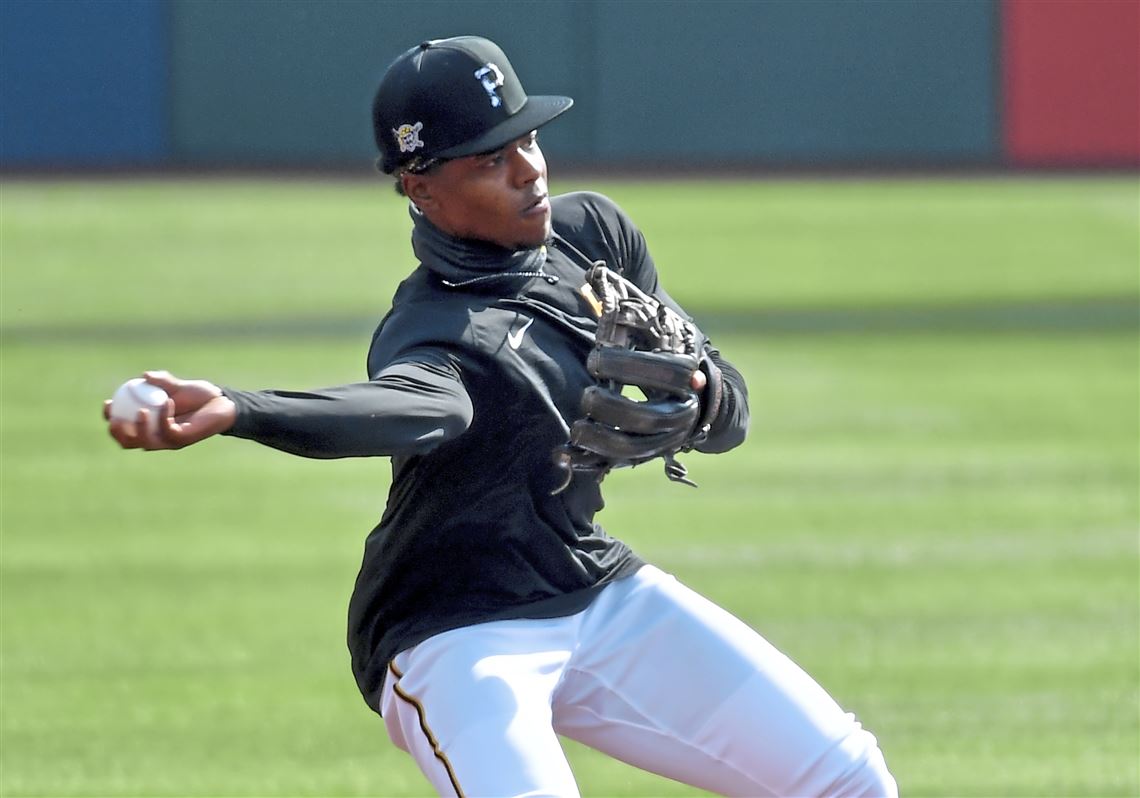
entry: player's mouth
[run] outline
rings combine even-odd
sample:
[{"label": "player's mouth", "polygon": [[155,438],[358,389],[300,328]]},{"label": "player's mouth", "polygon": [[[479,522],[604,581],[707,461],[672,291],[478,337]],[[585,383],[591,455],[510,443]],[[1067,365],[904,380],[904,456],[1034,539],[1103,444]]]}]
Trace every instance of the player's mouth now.
[{"label": "player's mouth", "polygon": [[525,206],[521,212],[524,217],[528,216],[543,215],[550,211],[550,206],[548,194],[543,194],[533,200]]}]

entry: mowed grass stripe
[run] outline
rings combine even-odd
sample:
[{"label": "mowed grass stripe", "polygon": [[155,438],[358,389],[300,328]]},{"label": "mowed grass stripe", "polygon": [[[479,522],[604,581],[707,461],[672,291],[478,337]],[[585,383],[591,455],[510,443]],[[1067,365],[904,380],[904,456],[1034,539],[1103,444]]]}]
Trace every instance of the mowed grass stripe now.
[{"label": "mowed grass stripe", "polygon": [[[1140,296],[1025,301],[864,307],[760,307],[747,311],[727,311],[695,307],[687,310],[709,334],[738,333],[781,335],[986,332],[991,333],[1092,333],[1140,330]],[[66,343],[77,344],[101,344],[141,339],[150,341],[252,339],[361,337],[372,332],[379,320],[375,317],[306,317],[223,320],[204,322],[170,322],[70,324],[65,321],[50,325],[0,326],[0,337],[5,343],[23,344]]]},{"label": "mowed grass stripe", "polygon": [[[850,307],[1030,301],[1135,296],[1139,291],[1140,202],[1134,178],[827,181],[709,181],[599,182],[559,181],[556,168],[553,192],[588,187],[612,195],[640,224],[671,294],[692,310],[748,312],[757,307]],[[1,324],[13,328],[118,321],[173,323],[189,321],[308,317],[378,318],[399,282],[413,266],[406,204],[385,182],[159,181],[24,182],[8,179],[3,188],[2,244],[4,261]]]}]

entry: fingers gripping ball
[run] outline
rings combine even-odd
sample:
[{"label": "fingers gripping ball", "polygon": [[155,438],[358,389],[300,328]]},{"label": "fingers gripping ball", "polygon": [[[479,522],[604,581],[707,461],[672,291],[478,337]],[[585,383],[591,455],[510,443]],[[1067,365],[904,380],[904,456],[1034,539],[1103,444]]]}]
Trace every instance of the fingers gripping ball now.
[{"label": "fingers gripping ball", "polygon": [[[609,468],[639,464],[658,457],[664,458],[667,477],[692,485],[674,454],[692,448],[707,433],[711,392],[705,390],[703,403],[694,386],[694,375],[703,365],[705,337],[694,324],[600,263],[587,273],[587,280],[602,305],[594,347],[587,360],[587,370],[599,381],[585,390],[581,403],[582,417],[570,426],[569,444],[555,451],[555,462],[566,470],[564,489],[576,469],[603,472]],[[644,401],[628,397],[622,389],[634,385],[645,397]]]},{"label": "fingers gripping ball", "polygon": [[156,430],[163,410],[168,400],[168,394],[163,389],[148,382],[142,378],[136,378],[126,382],[117,389],[111,399],[110,418],[131,423],[137,423],[140,410],[148,410],[148,425],[152,430]]}]

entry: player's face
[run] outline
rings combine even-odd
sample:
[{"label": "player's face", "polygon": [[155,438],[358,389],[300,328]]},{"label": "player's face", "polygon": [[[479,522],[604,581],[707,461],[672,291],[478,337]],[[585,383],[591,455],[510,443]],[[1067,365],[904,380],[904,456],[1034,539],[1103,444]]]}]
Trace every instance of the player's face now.
[{"label": "player's face", "polygon": [[492,242],[511,249],[534,247],[544,243],[551,234],[551,213],[547,185],[547,167],[534,131],[493,152],[448,161],[429,174],[421,176],[423,195],[413,186],[409,194],[429,219],[444,231],[458,237]]}]

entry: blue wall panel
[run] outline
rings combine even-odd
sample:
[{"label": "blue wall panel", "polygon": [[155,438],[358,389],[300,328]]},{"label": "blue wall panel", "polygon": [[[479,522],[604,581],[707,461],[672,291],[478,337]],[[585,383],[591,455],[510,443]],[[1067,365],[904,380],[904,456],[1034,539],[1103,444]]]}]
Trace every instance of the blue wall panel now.
[{"label": "blue wall panel", "polygon": [[62,3],[45,0],[3,0],[0,6],[0,159],[6,165],[137,165],[161,162],[168,153],[166,86],[168,56],[164,5],[158,0],[71,0]]}]

